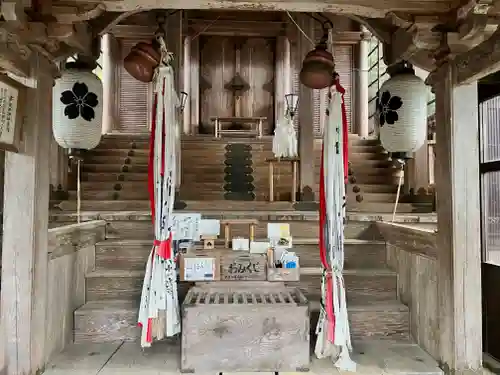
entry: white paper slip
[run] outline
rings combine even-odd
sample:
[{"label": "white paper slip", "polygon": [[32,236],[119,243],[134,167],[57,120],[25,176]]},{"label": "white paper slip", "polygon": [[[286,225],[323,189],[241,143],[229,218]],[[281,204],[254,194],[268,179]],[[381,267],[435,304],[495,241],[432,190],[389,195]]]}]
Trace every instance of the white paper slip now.
[{"label": "white paper slip", "polygon": [[196,257],[194,258],[184,258],[184,280],[189,281],[207,281],[214,280],[215,274],[215,267],[216,263],[214,258],[202,257]]},{"label": "white paper slip", "polygon": [[239,251],[249,251],[250,246],[249,243],[249,239],[247,238],[233,238],[232,241],[232,250]]},{"label": "white paper slip", "polygon": [[172,231],[174,240],[187,240],[200,241],[200,232],[199,230],[201,218],[201,213],[175,213],[173,216]]},{"label": "white paper slip", "polygon": [[253,253],[266,254],[270,246],[270,242],[266,241],[251,241],[250,244],[250,253]]},{"label": "white paper slip", "polygon": [[267,226],[268,238],[277,238],[290,237],[290,224],[288,223],[268,223]]},{"label": "white paper slip", "polygon": [[203,237],[216,237],[220,235],[220,221],[215,219],[202,219],[200,222],[200,228],[199,226],[200,235]]}]

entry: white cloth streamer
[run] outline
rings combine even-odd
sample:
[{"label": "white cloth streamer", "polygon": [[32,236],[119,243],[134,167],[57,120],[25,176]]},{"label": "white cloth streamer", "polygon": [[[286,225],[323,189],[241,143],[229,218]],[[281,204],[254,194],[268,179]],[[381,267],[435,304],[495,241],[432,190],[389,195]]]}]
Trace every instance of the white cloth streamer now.
[{"label": "white cloth streamer", "polygon": [[[177,288],[177,277],[172,238],[173,214],[177,168],[176,154],[178,139],[176,132],[178,127],[177,118],[177,109],[179,105],[179,99],[175,90],[173,68],[169,65],[161,64],[155,73],[154,90],[157,100],[155,123],[154,159],[155,207],[154,227],[155,231],[155,243],[148,258],[142,292],[138,322],[142,325],[141,342],[141,347],[151,347],[154,338],[159,340],[167,336],[172,336],[180,332],[180,315]],[[170,240],[170,257],[166,259],[158,254],[159,245]],[[172,56],[164,48],[163,53],[163,61],[168,62]],[[162,153],[164,158],[162,163]]]},{"label": "white cloth streamer", "polygon": [[293,117],[286,111],[282,119],[277,122],[273,138],[272,150],[276,158],[290,158],[297,157],[298,153],[297,138],[293,123]]},{"label": "white cloth streamer", "polygon": [[[328,262],[331,269],[332,289],[333,293],[332,297],[335,319],[334,342],[329,342],[328,331],[329,324],[325,310],[322,306],[316,332],[318,336],[315,349],[315,353],[318,358],[331,357],[336,367],[345,371],[356,371],[356,364],[351,359],[349,353],[352,349],[347,311],[345,287],[343,276],[344,256],[344,220],[346,215],[345,202],[346,204],[344,177],[342,118],[342,95],[332,87],[331,98],[329,104],[329,115],[327,115],[327,125],[324,132],[323,166],[326,202],[326,228],[322,228],[325,232],[325,242]],[[325,270],[323,278],[322,289],[323,296],[322,301],[326,301],[328,291],[327,286],[327,271]]]}]

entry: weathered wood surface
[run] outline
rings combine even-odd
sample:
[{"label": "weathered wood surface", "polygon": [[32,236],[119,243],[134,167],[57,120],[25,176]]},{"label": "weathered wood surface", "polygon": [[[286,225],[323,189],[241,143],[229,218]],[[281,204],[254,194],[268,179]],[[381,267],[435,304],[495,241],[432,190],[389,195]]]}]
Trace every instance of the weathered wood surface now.
[{"label": "weathered wood surface", "polygon": [[47,289],[48,293],[47,299],[46,336],[45,343],[47,359],[63,351],[67,346],[73,342],[74,314],[75,310],[85,304],[86,298],[85,278],[88,273],[94,269],[95,257],[95,247],[92,243],[85,246],[81,246],[77,251],[58,255],[58,256],[49,260]]},{"label": "weathered wood surface", "polygon": [[437,259],[438,252],[436,244],[436,232],[431,229],[420,228],[409,225],[385,222],[377,222],[377,226],[386,242],[390,245],[396,246],[402,250],[406,251],[432,259]]},{"label": "weathered wood surface", "polygon": [[[277,289],[270,293],[262,293],[256,290],[244,289],[240,292],[227,293],[214,291],[208,293],[201,289],[195,287],[188,294],[183,304],[184,313],[183,320],[181,366],[182,371],[206,372],[211,371],[301,371],[309,369],[310,354],[309,331],[309,310],[307,301],[296,289]],[[211,346],[215,351],[207,351]]]},{"label": "weathered wood surface", "polygon": [[103,220],[96,220],[75,224],[65,225],[65,226],[49,229],[49,259],[53,259],[79,251],[80,249],[95,245],[97,243],[105,239],[106,222]]},{"label": "weathered wood surface", "polygon": [[452,83],[455,72],[447,63],[447,73],[443,80],[435,84],[436,104],[436,177],[437,212],[438,220],[437,245],[439,249],[438,258],[438,292],[440,347],[440,360],[445,368],[455,371],[480,370],[482,361],[482,313],[481,290],[481,233],[480,226],[481,218],[480,205],[478,131],[478,112],[477,83],[453,87]]},{"label": "weathered wood surface", "polygon": [[412,338],[435,359],[439,360],[440,355],[439,326],[438,285],[437,281],[439,269],[437,264],[437,260],[414,251],[414,249],[406,247],[402,248],[395,244],[389,244],[387,245],[388,263],[398,273],[398,292],[400,300],[409,307],[410,315],[410,330]]},{"label": "weathered wood surface", "polygon": [[44,343],[47,332],[45,318],[47,310],[47,247],[50,170],[49,169],[51,130],[51,106],[52,86],[53,80],[49,73],[48,62],[37,54],[30,69],[33,79],[26,82],[31,87],[28,91],[24,125],[22,129],[23,144],[19,153],[7,153],[5,159],[5,183],[4,192],[5,198],[3,216],[3,231],[1,293],[1,311],[4,333],[0,338],[4,343],[9,374],[26,374],[35,373],[45,365],[46,357]]}]

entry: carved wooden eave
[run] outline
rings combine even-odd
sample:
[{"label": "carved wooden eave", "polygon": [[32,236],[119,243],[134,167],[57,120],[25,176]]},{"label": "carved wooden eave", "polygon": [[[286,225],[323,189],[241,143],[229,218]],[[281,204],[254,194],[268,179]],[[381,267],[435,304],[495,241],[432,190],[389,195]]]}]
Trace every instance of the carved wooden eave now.
[{"label": "carved wooden eave", "polygon": [[[159,9],[203,9],[207,10],[214,9],[242,10],[308,12],[329,12],[341,15],[355,15],[376,18],[384,18],[389,11],[413,13],[420,14],[423,10],[428,14],[449,12],[454,2],[450,0],[427,1],[415,0],[388,0],[384,1],[362,0],[338,0],[334,1],[314,0],[273,0],[269,1],[247,0],[234,0],[228,1],[214,0],[110,0],[101,2],[89,0],[66,0],[67,4],[72,3],[76,5],[103,4],[107,12],[122,12]],[[59,1],[53,0],[54,5]]]},{"label": "carved wooden eave", "polygon": [[461,56],[487,40],[497,30],[499,21],[498,10],[491,5],[475,1],[470,1],[443,14],[422,15],[398,12],[388,12],[384,19],[356,17],[358,21],[363,24],[380,39],[385,42],[384,57],[388,66],[402,60],[407,60],[428,71],[432,71],[445,61]]}]

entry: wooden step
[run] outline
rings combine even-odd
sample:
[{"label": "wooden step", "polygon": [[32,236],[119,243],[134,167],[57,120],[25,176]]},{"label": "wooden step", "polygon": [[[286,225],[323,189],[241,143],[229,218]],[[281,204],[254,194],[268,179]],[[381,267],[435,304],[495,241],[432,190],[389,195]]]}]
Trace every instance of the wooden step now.
[{"label": "wooden step", "polygon": [[[221,206],[218,211],[212,210],[202,210],[198,211],[204,218],[225,219],[233,219],[250,218],[265,221],[283,221],[287,222],[302,221],[309,221],[317,223],[319,218],[319,213],[316,211],[296,211],[290,208],[285,209],[283,205],[290,203],[284,202],[275,202],[270,205],[276,205],[274,209],[268,210],[231,210],[226,207]],[[80,214],[81,221],[100,220],[104,220],[109,222],[118,221],[144,221],[151,222],[151,211],[82,211]],[[408,213],[395,216],[394,223],[409,224],[413,226],[423,228],[432,228],[436,226],[437,221],[437,217],[435,213]],[[392,213],[372,212],[347,212],[345,220],[349,223],[367,223],[371,225],[378,221],[393,221]],[[50,222],[74,223],[78,220],[75,212],[71,212],[51,211],[49,216]],[[317,243],[317,238],[307,238],[299,237],[302,244],[313,244]],[[190,212],[181,210],[176,212]]]},{"label": "wooden step", "polygon": [[[126,221],[111,221],[107,223],[106,234],[107,239],[146,239],[153,240],[153,227],[151,221]],[[345,227],[344,234],[346,238],[373,240],[374,239],[381,239],[380,234],[374,224],[367,222],[348,221]],[[318,222],[312,221],[290,221],[290,229],[292,237],[311,238],[318,238],[319,232]],[[233,226],[231,230],[232,236],[243,236],[248,238],[248,226],[243,225],[241,226]],[[267,221],[261,221],[256,229],[256,238],[267,238]],[[202,217],[211,218],[221,218],[220,213],[215,215],[206,214]],[[224,233],[222,229],[220,233]]]},{"label": "wooden step", "polygon": [[[141,200],[131,200],[82,200],[81,205],[81,210],[86,211],[125,211],[146,210],[150,209],[150,205],[149,201],[145,199]],[[392,213],[394,207],[393,203],[381,202],[359,202],[349,201],[347,205],[348,211],[369,213],[371,212],[388,213]],[[410,203],[398,203],[397,214],[417,212],[431,212],[432,206],[415,206]],[[53,202],[54,208],[64,211],[76,211],[76,200],[69,200],[60,202]],[[217,202],[237,202],[256,203],[260,201],[252,201],[212,200],[198,201],[210,204]],[[186,210],[196,211],[205,210],[205,207],[193,206],[188,205]],[[194,191],[190,197],[196,197],[196,191]],[[289,202],[279,202],[282,203],[289,204]]]},{"label": "wooden step", "polygon": [[147,175],[148,169],[148,164],[133,164],[135,165],[127,164],[96,164],[84,163],[82,169],[83,172],[104,173],[109,173],[107,172],[116,173],[121,173],[125,174],[130,173],[146,173]]},{"label": "wooden step", "polygon": [[397,185],[379,184],[363,184],[355,183],[353,184],[349,183],[346,188],[347,192],[352,192],[355,187],[357,186],[360,190],[361,193],[396,193],[397,191]]},{"label": "wooden step", "polygon": [[[229,219],[246,218],[252,218],[264,221],[284,221],[288,222],[299,221],[305,221],[318,222],[319,214],[317,211],[297,211],[283,206],[288,202],[274,202],[269,204],[272,209],[268,210],[231,210],[224,206],[220,206],[219,210],[203,210],[197,211],[205,218]],[[80,215],[81,221],[104,220],[109,222],[118,221],[152,221],[151,213],[148,209],[147,211],[82,211]],[[394,223],[409,224],[413,226],[423,228],[435,228],[437,221],[437,215],[434,213],[407,213],[398,215],[394,219]],[[372,224],[379,221],[393,221],[392,213],[383,213],[375,212],[367,213],[351,212],[347,211],[346,220],[349,223],[365,223]],[[51,223],[73,223],[77,222],[77,216],[75,212],[71,212],[51,211],[49,217]],[[302,244],[313,244],[317,243],[317,238],[307,238],[299,237]],[[176,212],[190,212],[181,210]],[[250,204],[254,202],[246,202]],[[374,238],[366,238],[369,240]]]},{"label": "wooden step", "polygon": [[[136,300],[140,299],[145,271],[115,270],[98,270],[86,275],[86,301],[92,301],[126,299]],[[347,290],[348,302],[365,302],[391,300],[397,298],[397,276],[394,271],[383,270],[344,270],[344,279]],[[301,280],[297,282],[289,282],[284,284],[299,288],[309,300],[321,300],[321,272],[320,267],[309,268],[301,267]],[[183,300],[192,283],[179,282],[179,300]]]},{"label": "wooden step", "polygon": [[[88,302],[75,311],[75,343],[100,342],[138,341],[141,330],[137,327],[138,301],[105,300]],[[351,335],[353,339],[383,339],[409,341],[409,313],[407,307],[395,301],[384,301],[382,302],[357,304],[353,303],[348,305]],[[310,301],[311,311],[311,330],[315,329],[319,311],[319,301]]]},{"label": "wooden step", "polygon": [[94,182],[113,181],[117,182],[124,181],[139,181],[148,182],[148,176],[147,172],[136,173],[126,172],[82,172],[82,181]]},{"label": "wooden step", "polygon": [[[95,257],[95,266],[97,270],[124,270],[143,271],[148,257],[152,247],[152,241],[148,240],[107,240],[96,244]],[[345,269],[364,269],[383,268],[386,263],[386,250],[384,241],[376,241],[348,239],[344,243],[345,249]],[[299,256],[301,267],[320,267],[321,263],[319,253],[319,245],[317,239],[307,239],[293,238],[293,250]],[[223,240],[217,241],[218,246],[222,246]]]}]

